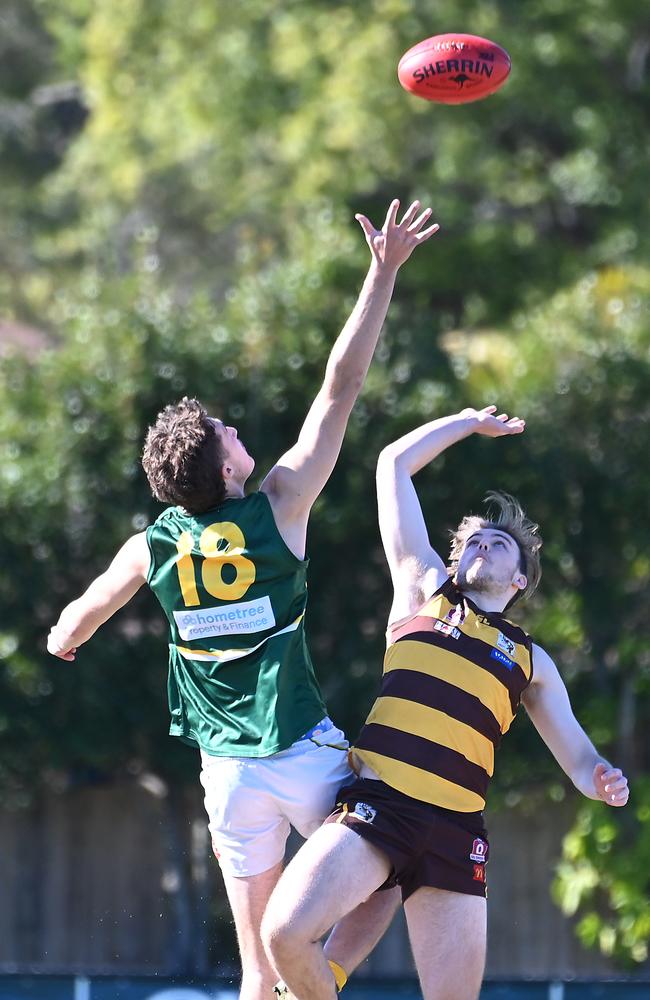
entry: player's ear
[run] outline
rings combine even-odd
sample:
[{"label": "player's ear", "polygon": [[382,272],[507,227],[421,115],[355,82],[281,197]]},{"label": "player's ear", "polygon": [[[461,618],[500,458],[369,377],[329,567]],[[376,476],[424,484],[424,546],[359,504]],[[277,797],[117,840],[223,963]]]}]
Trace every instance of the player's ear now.
[{"label": "player's ear", "polygon": [[528,581],[526,575],[518,571],[513,578],[512,584],[518,589],[522,591],[527,587]]}]

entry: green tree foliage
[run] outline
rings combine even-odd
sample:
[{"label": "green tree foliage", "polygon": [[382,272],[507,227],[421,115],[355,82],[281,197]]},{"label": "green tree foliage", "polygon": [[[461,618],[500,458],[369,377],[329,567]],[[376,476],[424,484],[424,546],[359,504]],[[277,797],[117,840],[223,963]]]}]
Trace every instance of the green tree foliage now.
[{"label": "green tree foliage", "polygon": [[[331,483],[315,508],[309,542],[312,565],[309,635],[330,708],[351,733],[360,725],[378,682],[389,588],[376,528],[373,477],[376,454],[391,438],[433,415],[494,401],[529,420],[525,438],[492,442],[470,438],[421,475],[418,483],[435,546],[446,552],[447,531],[494,486],[515,492],[544,527],[545,580],[524,621],[557,658],[582,721],[598,746],[637,776],[648,771],[649,694],[647,508],[650,376],[647,165],[650,108],[645,13],[632,0],[586,0],[577,7],[550,0],[531,5],[441,0],[434,13],[413,0],[377,0],[359,6],[313,0],[227,4],[140,1],[34,0],[2,8],[0,73],[0,176],[6,226],[0,251],[2,316],[40,326],[57,346],[30,360],[17,352],[0,359],[0,555],[7,570],[0,580],[0,782],[6,799],[18,801],[37,780],[148,767],[180,781],[194,772],[194,759],[165,737],[165,630],[154,600],[144,592],[81,650],[77,664],[56,663],[44,655],[44,636],[60,610],[107,562],[121,540],[156,516],[138,460],[144,428],[161,406],[184,393],[196,394],[237,427],[257,458],[260,476],[294,438],[321,376],[327,353],[354,300],[368,254],[352,213],[362,209],[378,222],[392,196],[431,200],[443,230],[401,273],[387,328]],[[580,914],[582,939],[639,962],[645,957],[639,870],[646,873],[649,792],[639,780],[632,809],[615,814],[599,804],[584,808],[569,839],[556,888],[563,905]],[[460,109],[434,106],[402,92],[395,77],[399,54],[422,37],[455,26],[496,38],[513,56],[513,73],[502,93]],[[497,774],[496,801],[566,793],[556,767],[523,719],[512,728]]]},{"label": "green tree foliage", "polygon": [[[363,5],[323,2],[213,4],[130,0],[94,6],[83,19],[64,15],[68,5],[49,0],[45,12],[77,71],[93,115],[52,188],[53,194],[79,195],[78,238],[86,246],[95,242],[126,255],[142,220],[158,226],[160,258],[176,272],[214,280],[213,267],[240,238],[244,220],[284,252],[288,236],[304,219],[305,208],[323,199],[357,208],[361,197],[375,210],[395,193],[433,198],[448,236],[448,249],[437,270],[438,284],[457,311],[468,302],[464,261],[472,260],[472,318],[494,317],[528,293],[539,296],[557,287],[558,272],[572,279],[590,265],[619,262],[647,250],[648,79],[644,69],[647,26],[638,3],[588,0],[577,9],[551,0],[532,5],[442,1],[433,13],[412,0],[379,0]],[[513,54],[513,75],[502,95],[462,108],[436,107],[404,93],[396,83],[395,68],[401,52],[423,37],[456,23],[498,40]]]},{"label": "green tree foliage", "polygon": [[555,898],[566,915],[582,914],[576,928],[581,941],[588,947],[598,946],[604,954],[616,956],[627,966],[647,961],[650,936],[650,910],[648,906],[649,884],[647,874],[650,857],[650,788],[647,776],[637,779],[632,805],[624,817],[615,816],[593,803],[583,806],[573,830],[565,838],[563,856],[553,888]]}]

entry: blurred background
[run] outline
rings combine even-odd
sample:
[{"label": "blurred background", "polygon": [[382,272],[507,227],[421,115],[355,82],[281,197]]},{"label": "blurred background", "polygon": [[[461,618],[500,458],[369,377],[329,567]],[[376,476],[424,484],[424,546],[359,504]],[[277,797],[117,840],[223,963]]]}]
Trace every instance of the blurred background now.
[{"label": "blurred background", "polygon": [[[442,231],[403,268],[382,340],[333,477],[311,516],[308,635],[331,715],[354,737],[378,687],[390,591],[376,524],[373,465],[382,446],[418,423],[465,407],[491,404],[527,419],[525,438],[465,441],[417,480],[434,545],[446,554],[448,531],[493,488],[513,492],[543,529],[544,578],[535,600],[515,616],[557,660],[580,720],[601,751],[626,770],[634,791],[620,812],[579,798],[521,712],[501,751],[487,816],[491,835],[489,980],[497,982],[618,979],[626,997],[650,996],[650,635],[648,488],[650,477],[650,13],[635,0],[482,0],[365,0],[237,0],[1,0],[0,29],[0,967],[0,996],[63,997],[53,979],[34,987],[28,973],[237,979],[234,934],[204,824],[195,753],[167,736],[165,625],[154,597],[144,591],[67,664],[46,656],[44,638],[61,610],[104,567],[123,540],[158,516],[139,463],[143,433],[161,407],[185,394],[196,395],[238,431],[257,461],[259,479],[294,440],[367,268],[368,252],[355,211],[381,224],[391,198],[431,204]],[[503,91],[462,108],[433,105],[403,92],[395,77],[399,56],[423,37],[455,29],[491,37],[510,52],[514,69]],[[399,919],[357,978],[414,977],[403,928]]]}]

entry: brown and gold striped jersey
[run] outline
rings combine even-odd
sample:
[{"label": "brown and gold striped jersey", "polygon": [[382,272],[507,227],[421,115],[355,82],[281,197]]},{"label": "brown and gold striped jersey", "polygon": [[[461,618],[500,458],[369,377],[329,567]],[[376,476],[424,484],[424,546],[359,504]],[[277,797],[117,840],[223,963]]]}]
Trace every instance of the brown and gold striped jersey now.
[{"label": "brown and gold striped jersey", "polygon": [[389,629],[381,691],[353,748],[355,756],[372,768],[383,781],[411,797],[462,813],[483,810],[488,782],[494,770],[494,753],[517,712],[522,693],[532,678],[532,639],[520,628],[498,613],[482,611],[449,580],[413,615],[394,623]]}]

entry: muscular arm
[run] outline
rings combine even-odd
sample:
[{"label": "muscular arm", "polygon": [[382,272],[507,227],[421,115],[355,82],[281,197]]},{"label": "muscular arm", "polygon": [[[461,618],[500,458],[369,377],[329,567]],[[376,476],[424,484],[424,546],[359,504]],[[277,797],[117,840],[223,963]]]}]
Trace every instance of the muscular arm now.
[{"label": "muscular arm", "polygon": [[117,553],[107,570],[93,581],[83,595],[66,606],[49,634],[47,646],[50,653],[66,660],[74,660],[77,647],[87,641],[103,623],[131,599],[146,580],[150,559],[145,533],[140,533],[130,538]]},{"label": "muscular arm", "polygon": [[495,407],[487,407],[480,411],[470,409],[429,422],[409,433],[385,448],[380,455],[377,467],[377,490],[380,531],[394,586],[394,600],[389,619],[393,621],[411,613],[448,578],[444,561],[431,546],[422,510],[412,479],[415,474],[449,447],[475,432],[494,437],[523,432],[524,422],[516,418],[508,420],[506,415],[494,416]]},{"label": "muscular arm", "polygon": [[339,454],[350,413],[365,379],[391,299],[398,269],[408,258],[418,244],[426,240],[438,229],[437,224],[424,228],[430,216],[430,208],[418,214],[419,202],[413,203],[399,225],[396,220],[399,203],[395,201],[391,204],[382,230],[375,230],[364,216],[357,216],[366,236],[372,255],[370,267],[356,304],[332,349],[326,368],[323,384],[310,408],[295,445],[284,454],[265,479],[261,487],[268,495],[281,533],[296,554],[303,555],[307,521],[312,505],[328,480]]},{"label": "muscular arm", "polygon": [[590,799],[600,799],[612,806],[621,806],[626,804],[629,794],[627,780],[619,769],[613,767],[599,754],[574,716],[566,688],[552,659],[541,647],[535,645],[533,649],[534,657],[534,679],[524,693],[522,700],[535,727],[557,761],[579,791]]}]

